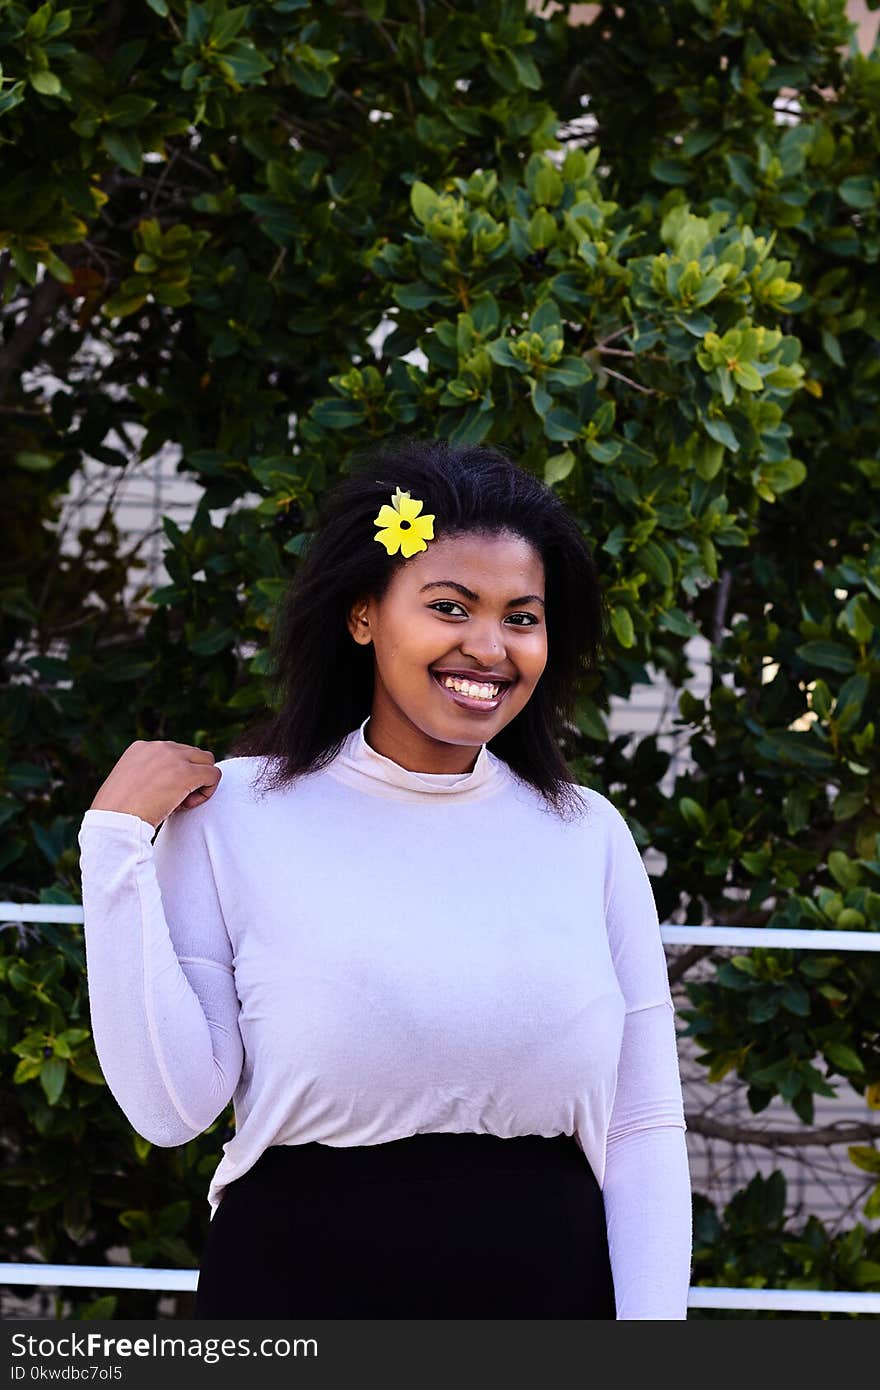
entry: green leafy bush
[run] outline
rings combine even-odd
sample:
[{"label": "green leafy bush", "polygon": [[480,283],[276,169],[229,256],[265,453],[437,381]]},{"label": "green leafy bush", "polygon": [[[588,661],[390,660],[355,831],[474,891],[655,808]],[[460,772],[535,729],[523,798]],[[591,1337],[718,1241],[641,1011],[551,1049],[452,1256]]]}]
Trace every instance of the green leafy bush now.
[{"label": "green leafy bush", "polygon": [[[667,856],[654,886],[662,919],[874,931],[880,921],[880,785],[875,748],[878,678],[878,140],[879,53],[858,54],[842,0],[603,4],[590,25],[567,3],[541,14],[517,0],[419,7],[372,0],[359,7],[281,0],[231,7],[222,0],[32,6],[0,0],[0,258],[4,328],[0,357],[6,499],[1,589],[7,677],[0,691],[2,893],[10,900],[66,905],[79,902],[77,828],[99,782],[133,738],[177,738],[223,752],[265,701],[265,639],[276,602],[314,530],[317,500],[356,446],[402,428],[503,444],[558,490],[596,547],[613,616],[614,662],[587,681],[563,749],[576,779],[612,794],[638,837]],[[137,1263],[194,1266],[207,1225],[206,1187],[231,1116],[182,1149],[153,1151],[131,1131],[102,1082],[89,1033],[81,928],[62,922],[0,932],[5,1160],[0,1186],[5,1258],[101,1264],[118,1245]],[[880,1108],[877,956],[766,950],[717,964],[713,979],[686,983],[688,1025],[712,1080],[735,1071],[756,1114],[779,1095],[805,1126],[830,1077]],[[56,526],[68,489],[88,458],[117,471],[166,449],[204,489],[190,526],[163,519],[168,584],[123,601],[138,558],[107,515],[63,553]],[[879,1288],[875,1238],[856,1225],[839,1260],[817,1224],[785,1236],[775,1215],[773,1279],[821,1278],[825,1287]],[[656,736],[609,736],[609,701],[661,676],[678,692],[676,730],[695,763],[666,786],[671,756]],[[755,1278],[739,1244],[706,1219],[694,1277],[715,1284]],[[94,1293],[86,1302],[57,1300],[73,1316],[154,1316],[158,1295]],[[709,642],[712,686],[704,699],[690,691],[689,639]],[[849,1156],[876,1177],[876,1127]],[[877,1184],[863,1214],[877,1216]]]}]

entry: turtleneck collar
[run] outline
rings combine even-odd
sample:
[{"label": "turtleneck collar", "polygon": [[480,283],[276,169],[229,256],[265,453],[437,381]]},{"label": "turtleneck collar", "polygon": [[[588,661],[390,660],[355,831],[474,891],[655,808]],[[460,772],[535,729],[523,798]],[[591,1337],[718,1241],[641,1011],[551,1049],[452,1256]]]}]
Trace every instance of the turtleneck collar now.
[{"label": "turtleneck collar", "polygon": [[360,726],[347,735],[336,756],[324,769],[328,774],[366,793],[392,799],[425,802],[432,798],[444,805],[480,799],[497,793],[510,776],[507,764],[489,751],[485,743],[481,745],[474,767],[470,772],[434,774],[410,771],[372,748],[366,739],[364,731],[369,719],[368,715]]}]

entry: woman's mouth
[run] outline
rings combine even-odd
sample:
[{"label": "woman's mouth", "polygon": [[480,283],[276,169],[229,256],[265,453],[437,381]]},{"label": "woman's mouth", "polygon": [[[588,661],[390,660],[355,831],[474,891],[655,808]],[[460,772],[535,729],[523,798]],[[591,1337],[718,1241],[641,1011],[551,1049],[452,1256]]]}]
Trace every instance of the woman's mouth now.
[{"label": "woman's mouth", "polygon": [[[479,683],[469,682],[451,677],[448,673],[432,671],[431,675],[446,696],[465,709],[483,713],[492,712],[499,707],[512,683],[501,684],[494,682]],[[451,682],[455,679],[458,689]]]}]

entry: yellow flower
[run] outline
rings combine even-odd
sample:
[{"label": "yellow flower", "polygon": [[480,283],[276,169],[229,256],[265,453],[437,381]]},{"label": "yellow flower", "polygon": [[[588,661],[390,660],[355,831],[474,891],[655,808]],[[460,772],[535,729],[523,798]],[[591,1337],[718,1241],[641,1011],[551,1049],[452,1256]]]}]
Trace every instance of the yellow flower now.
[{"label": "yellow flower", "polygon": [[399,548],[406,559],[427,548],[426,541],[434,539],[433,524],[435,518],[434,514],[419,516],[423,505],[422,501],[411,498],[409,491],[403,491],[398,487],[392,497],[392,505],[383,504],[373,523],[382,528],[373,538],[384,544],[389,555],[395,555]]}]

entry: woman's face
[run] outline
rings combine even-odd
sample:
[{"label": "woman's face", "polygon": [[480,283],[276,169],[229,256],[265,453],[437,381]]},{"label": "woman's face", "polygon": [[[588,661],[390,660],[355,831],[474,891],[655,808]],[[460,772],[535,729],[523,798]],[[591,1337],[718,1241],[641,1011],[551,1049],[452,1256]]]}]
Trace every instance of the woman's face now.
[{"label": "woman's face", "polygon": [[[396,572],[382,601],[366,597],[352,607],[347,624],[354,639],[374,647],[375,682],[368,741],[375,750],[415,772],[460,772],[472,770],[480,746],[490,740],[523,709],[534,690],[547,662],[544,565],[538,552],[523,537],[507,532],[499,534],[474,533],[429,541],[426,550],[406,560]],[[484,699],[444,687],[439,672],[463,672],[477,684],[498,685],[493,676],[507,680],[494,699]]]}]

